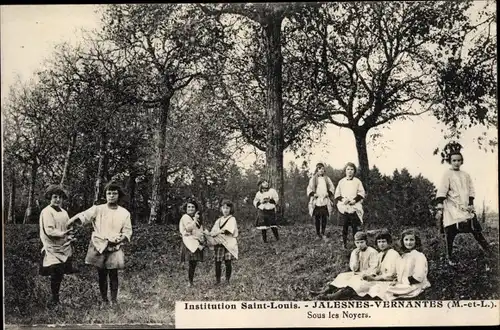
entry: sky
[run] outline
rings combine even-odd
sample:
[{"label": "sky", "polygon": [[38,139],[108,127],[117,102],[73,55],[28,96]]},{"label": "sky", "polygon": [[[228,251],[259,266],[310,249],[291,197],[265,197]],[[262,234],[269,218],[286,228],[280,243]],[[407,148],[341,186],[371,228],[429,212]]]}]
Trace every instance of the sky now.
[{"label": "sky", "polygon": [[[82,36],[82,29],[87,30],[99,29],[100,25],[99,15],[95,12],[98,6],[91,5],[11,5],[0,6],[1,16],[1,91],[2,105],[10,88],[17,80],[26,81],[33,77],[34,72],[43,67],[44,60],[50,57],[56,45],[65,42],[72,44],[78,43]],[[443,126],[430,116],[423,116],[411,120],[396,122],[387,129],[380,131],[383,135],[377,144],[368,146],[368,155],[371,166],[376,166],[385,174],[390,174],[396,169],[407,168],[412,175],[421,174],[437,185],[447,166],[440,163],[440,157],[432,154],[434,149],[444,143],[441,130]],[[472,176],[476,189],[476,205],[481,206],[483,199],[488,208],[498,211],[498,149],[494,153],[478,150],[475,138],[485,130],[478,127],[466,132],[459,141],[464,147],[463,153],[465,160],[462,169]],[[306,159],[311,166],[311,171],[316,163],[321,161],[335,168],[341,168],[349,161],[357,163],[357,155],[352,131],[329,125],[320,143],[316,143],[311,150],[312,155],[306,158],[298,158],[290,152],[285,152],[285,165],[292,161],[300,165]],[[239,159],[241,165],[250,166],[255,158],[250,152]],[[497,130],[491,130],[487,133],[490,137],[497,136]]]}]

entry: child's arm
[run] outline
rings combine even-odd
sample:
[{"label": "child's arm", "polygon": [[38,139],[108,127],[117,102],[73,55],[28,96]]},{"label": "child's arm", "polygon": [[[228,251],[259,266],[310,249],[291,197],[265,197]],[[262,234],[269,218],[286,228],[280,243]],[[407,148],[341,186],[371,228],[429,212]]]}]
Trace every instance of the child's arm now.
[{"label": "child's arm", "polygon": [[234,217],[230,217],[232,218],[229,218],[222,232],[227,235],[232,235],[235,233],[236,229],[236,221]]},{"label": "child's arm", "polygon": [[271,199],[270,197],[269,203],[273,204],[277,204],[279,200],[279,197],[277,191],[274,189],[270,189]]},{"label": "child's arm", "polygon": [[179,232],[180,230],[181,235],[186,236],[190,235],[191,233],[194,228],[194,226],[191,222],[189,216],[185,214],[185,215],[182,216],[179,223]]},{"label": "child's arm", "polygon": [[417,284],[423,282],[426,277],[427,277],[428,269],[428,265],[427,260],[424,254],[420,253],[415,257],[415,263],[413,273],[412,275],[408,277],[409,283],[412,284]]},{"label": "child's arm", "polygon": [[446,199],[449,189],[450,185],[448,172],[446,172],[443,176],[438,187],[436,194],[436,200],[438,203],[437,207],[441,207],[442,209],[442,202]]},{"label": "child's arm", "polygon": [[314,177],[312,177],[309,181],[307,188],[307,194],[310,198],[311,197],[315,196],[315,192],[313,188],[313,183]]},{"label": "child's arm", "polygon": [[365,190],[362,182],[358,178],[358,182],[357,195],[354,199],[358,201],[364,199],[366,195],[366,191]]},{"label": "child's arm", "polygon": [[471,209],[472,212],[473,210],[475,195],[475,191],[473,182],[469,174],[467,174],[467,178],[468,188],[469,199],[468,204]]},{"label": "child's arm", "polygon": [[127,215],[125,218],[123,226],[121,231],[121,235],[120,242],[118,242],[118,243],[122,242],[126,240],[129,242],[130,242],[132,233],[132,229],[130,213],[128,212],[127,211]]},{"label": "child's arm", "polygon": [[356,272],[359,270],[359,256],[360,250],[357,248],[355,248],[352,252],[350,258],[350,262],[349,264],[351,271]]},{"label": "child's arm", "polygon": [[342,180],[340,181],[339,181],[338,185],[335,190],[334,197],[335,200],[340,201],[343,199],[341,189],[342,184]]},{"label": "child's arm", "polygon": [[328,195],[330,199],[334,199],[335,187],[332,181],[329,177],[326,177],[327,181],[328,179],[328,183],[327,187],[331,187],[331,189],[328,189]]},{"label": "child's arm", "polygon": [[63,231],[60,230],[55,227],[55,222],[54,218],[50,212],[44,212],[42,211],[40,215],[41,221],[44,231],[46,235],[53,239],[56,238],[64,238],[70,231],[70,229]]},{"label": "child's arm", "polygon": [[69,228],[74,222],[79,220],[80,221],[82,225],[84,225],[90,222],[96,218],[97,212],[97,207],[98,206],[94,205],[92,207],[84,211],[77,214],[68,220],[67,224]]},{"label": "child's arm", "polygon": [[261,203],[260,198],[260,192],[257,192],[254,198],[253,203],[254,207],[258,208]]},{"label": "child's arm", "polygon": [[378,256],[375,250],[374,252],[369,255],[369,259],[368,261],[369,267],[364,273],[369,275],[373,275],[373,276],[377,274],[377,269],[379,264],[378,260]]}]

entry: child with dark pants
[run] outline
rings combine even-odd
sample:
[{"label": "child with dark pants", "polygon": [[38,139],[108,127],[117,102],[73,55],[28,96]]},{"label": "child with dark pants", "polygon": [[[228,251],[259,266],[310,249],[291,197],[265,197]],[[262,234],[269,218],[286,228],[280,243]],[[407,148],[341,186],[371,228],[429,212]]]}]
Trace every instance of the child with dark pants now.
[{"label": "child with dark pants", "polygon": [[[457,263],[453,258],[453,245],[455,237],[459,233],[471,233],[489,257],[493,254],[488,243],[482,233],[482,229],[474,210],[474,202],[475,192],[473,183],[469,174],[461,170],[460,168],[464,160],[460,150],[462,148],[459,144],[453,143],[448,144],[443,153],[443,160],[452,165],[444,174],[436,194],[437,208],[436,216],[440,227],[445,234],[447,250],[447,256],[449,265],[453,266]],[[485,266],[489,271],[489,265]]]},{"label": "child with dark pants", "polygon": [[343,222],[343,232],[342,230],[344,248],[347,248],[347,236],[349,227],[351,227],[353,236],[360,230],[361,230],[364,211],[362,206],[362,202],[365,196],[365,191],[362,182],[354,176],[357,171],[356,165],[350,162],[344,166],[345,177],[340,180],[335,191],[334,197],[337,202],[337,206],[340,218]]},{"label": "child with dark pants", "polygon": [[108,288],[108,277],[109,279],[109,287],[111,295],[111,302],[115,303],[117,302],[118,286],[119,282],[118,281],[118,269],[114,269],[98,268],[98,275],[99,287],[102,299],[104,302],[108,302],[108,294],[107,296]]},{"label": "child with dark pants", "polygon": [[69,219],[67,212],[61,206],[63,200],[67,195],[63,188],[58,185],[50,185],[46,191],[45,196],[51,203],[41,211],[40,218],[40,238],[43,245],[43,257],[39,271],[40,275],[45,276],[50,276],[50,285],[52,296],[49,306],[54,307],[60,303],[59,292],[65,274],[71,274],[76,272],[72,266],[72,248],[71,243],[74,239],[73,232],[68,223]]},{"label": "child with dark pants", "polygon": [[95,205],[71,218],[69,222],[81,221],[82,225],[88,224],[92,224],[94,230],[91,236],[85,260],[85,263],[96,267],[98,272],[99,288],[102,298],[102,307],[109,304],[107,293],[109,280],[111,295],[111,304],[117,307],[118,281],[118,270],[125,268],[125,255],[122,247],[126,242],[130,242],[132,234],[132,229],[130,213],[124,208],[118,205],[119,200],[124,196],[124,192],[118,183],[111,181],[105,186],[106,204],[99,205]]},{"label": "child with dark pants", "polygon": [[355,213],[339,213],[339,216],[343,225],[342,230],[342,234],[343,244],[344,248],[347,248],[347,240],[349,229],[350,227],[351,229],[353,238],[357,232],[361,230],[362,230],[362,225],[357,214]]}]

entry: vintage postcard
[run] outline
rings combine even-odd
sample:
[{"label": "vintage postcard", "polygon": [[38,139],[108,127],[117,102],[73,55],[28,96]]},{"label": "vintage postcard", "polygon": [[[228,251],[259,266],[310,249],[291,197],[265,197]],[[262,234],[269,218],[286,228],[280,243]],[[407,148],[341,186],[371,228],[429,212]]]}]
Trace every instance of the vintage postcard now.
[{"label": "vintage postcard", "polygon": [[496,1],[463,1],[421,2],[387,1],[181,4],[1,5],[1,72],[4,287],[4,325],[8,328],[190,328],[361,327],[498,325],[500,321]]}]

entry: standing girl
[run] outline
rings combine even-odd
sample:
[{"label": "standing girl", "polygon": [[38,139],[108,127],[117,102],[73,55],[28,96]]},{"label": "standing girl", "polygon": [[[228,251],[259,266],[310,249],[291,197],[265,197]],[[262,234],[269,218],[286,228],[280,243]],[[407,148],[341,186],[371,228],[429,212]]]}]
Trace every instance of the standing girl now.
[{"label": "standing girl", "polygon": [[316,231],[318,238],[326,240],[325,232],[326,228],[326,224],[329,217],[333,210],[331,198],[333,199],[335,188],[330,178],[325,175],[325,169],[324,164],[318,163],[316,166],[315,172],[313,176],[310,180],[307,189],[307,193],[310,198],[309,205],[309,215],[315,218]]},{"label": "standing girl", "polygon": [[353,163],[350,162],[346,164],[344,169],[345,177],[340,180],[335,191],[335,198],[337,201],[337,207],[340,213],[340,217],[342,218],[343,226],[342,236],[344,248],[347,248],[347,238],[349,227],[351,227],[353,235],[354,236],[356,232],[360,230],[363,222],[363,215],[364,213],[362,205],[362,201],[365,196],[365,191],[362,182],[355,176],[357,169]]},{"label": "standing girl", "polygon": [[256,228],[262,230],[262,237],[264,242],[267,242],[267,229],[271,228],[272,231],[276,240],[279,240],[279,237],[276,219],[276,205],[279,200],[278,192],[274,189],[269,187],[269,182],[264,179],[259,181],[258,185],[259,189],[255,196],[253,203],[258,210],[257,220],[256,224]]},{"label": "standing girl", "polygon": [[108,276],[110,285],[111,297],[111,305],[117,305],[118,283],[118,270],[125,268],[125,258],[122,247],[125,242],[130,242],[132,231],[130,212],[118,205],[119,200],[125,195],[120,185],[112,181],[105,186],[106,204],[95,205],[85,211],[79,213],[70,219],[70,224],[79,219],[84,224],[91,223],[94,229],[91,236],[85,262],[96,267],[99,281],[99,287],[102,299],[102,306],[109,304],[108,295]]},{"label": "standing girl", "polygon": [[411,229],[408,229],[402,232],[400,242],[403,254],[402,258],[397,267],[397,278],[391,284],[381,283],[378,284],[370,290],[371,297],[380,297],[383,301],[388,301],[400,298],[413,298],[419,295],[422,291],[431,286],[427,278],[428,270],[428,263],[425,256],[421,251],[421,242],[420,237],[416,231]]},{"label": "standing girl", "polygon": [[438,188],[436,198],[437,204],[436,208],[437,210],[436,215],[440,223],[442,217],[442,224],[445,236],[446,242],[448,263],[452,266],[456,264],[452,256],[454,239],[458,233],[472,233],[474,237],[485,251],[491,255],[490,247],[482,233],[482,229],[474,210],[474,200],[475,192],[472,180],[469,174],[460,169],[464,159],[460,151],[462,147],[457,143],[450,143],[445,148],[442,159],[452,166],[445,172]]},{"label": "standing girl", "polygon": [[226,283],[229,284],[232,271],[232,260],[238,259],[238,247],[237,243],[238,231],[236,220],[232,213],[233,213],[233,204],[229,199],[224,199],[221,203],[221,208],[222,216],[217,219],[210,233],[210,234],[215,242],[214,252],[215,256],[215,262],[216,284],[220,284],[222,269],[222,260],[225,264],[225,275]]},{"label": "standing girl", "polygon": [[193,286],[195,272],[196,266],[199,261],[203,261],[204,237],[203,232],[203,228],[199,211],[199,207],[195,200],[189,200],[181,207],[184,214],[181,218],[179,224],[179,230],[182,236],[181,251],[181,261],[189,261],[188,276],[189,286]]},{"label": "standing girl", "polygon": [[71,262],[72,252],[71,241],[73,237],[69,228],[69,218],[68,214],[61,206],[63,198],[68,197],[63,189],[57,185],[50,185],[45,192],[45,198],[50,200],[50,204],[41,211],[40,218],[40,236],[43,246],[42,250],[43,258],[40,274],[44,276],[50,276],[50,283],[52,298],[49,304],[52,307],[59,304],[59,294],[61,283],[65,274],[69,274],[74,273]]}]

